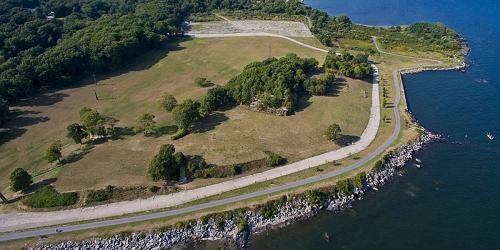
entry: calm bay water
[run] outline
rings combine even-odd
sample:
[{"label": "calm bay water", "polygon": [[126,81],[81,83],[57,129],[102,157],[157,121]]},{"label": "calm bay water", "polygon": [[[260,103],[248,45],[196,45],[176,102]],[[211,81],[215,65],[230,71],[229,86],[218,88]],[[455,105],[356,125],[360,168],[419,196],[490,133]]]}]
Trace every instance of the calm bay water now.
[{"label": "calm bay water", "polygon": [[[387,25],[406,24],[422,21],[442,22],[456,30],[468,40],[472,51],[467,60],[471,66],[468,72],[427,72],[405,77],[404,81],[409,107],[421,123],[431,130],[448,136],[447,142],[430,145],[417,155],[423,162],[423,168],[419,170],[411,168],[405,176],[397,177],[395,181],[378,192],[372,192],[361,201],[354,204],[353,208],[339,214],[323,213],[309,220],[253,237],[250,243],[251,249],[456,249],[500,249],[500,62],[500,1],[488,0],[467,1],[461,0],[305,0],[309,5],[326,11],[333,15],[346,14],[355,22],[372,25]],[[492,132],[497,137],[493,142],[486,139],[485,132]],[[332,235],[330,242],[324,242],[323,235],[326,231]]]}]

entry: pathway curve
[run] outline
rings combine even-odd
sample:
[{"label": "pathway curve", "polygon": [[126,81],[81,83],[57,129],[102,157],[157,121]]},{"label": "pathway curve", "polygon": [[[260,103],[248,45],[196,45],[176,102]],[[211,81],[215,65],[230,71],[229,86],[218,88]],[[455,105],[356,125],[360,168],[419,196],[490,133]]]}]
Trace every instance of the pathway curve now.
[{"label": "pathway curve", "polygon": [[[266,181],[338,160],[359,152],[367,148],[376,136],[380,122],[380,112],[378,80],[378,70],[375,65],[371,65],[374,69],[372,95],[372,105],[368,124],[358,141],[351,145],[326,153],[263,172],[200,188],[178,192],[177,193],[130,201],[123,201],[99,206],[49,212],[33,212],[0,214],[0,232],[39,227],[117,216],[151,210],[166,208],[240,188],[259,182]],[[396,128],[390,138],[368,155],[355,163],[324,174],[254,192],[192,206],[166,211],[106,220],[96,222],[57,227],[67,232],[148,220],[186,213],[240,201],[247,199],[277,192],[321,181],[353,170],[369,162],[390,146],[397,137],[400,131],[400,117],[397,107],[400,97],[399,84],[395,78],[394,83],[396,91],[394,114],[396,118],[395,122]],[[45,228],[4,234],[0,235],[1,241],[52,234],[56,233],[55,228]],[[290,38],[268,33],[254,33],[255,36],[267,36],[280,37],[309,48],[324,52],[328,51],[308,45]],[[221,34],[221,37],[244,36],[240,34]],[[251,33],[245,33],[246,37]]]}]

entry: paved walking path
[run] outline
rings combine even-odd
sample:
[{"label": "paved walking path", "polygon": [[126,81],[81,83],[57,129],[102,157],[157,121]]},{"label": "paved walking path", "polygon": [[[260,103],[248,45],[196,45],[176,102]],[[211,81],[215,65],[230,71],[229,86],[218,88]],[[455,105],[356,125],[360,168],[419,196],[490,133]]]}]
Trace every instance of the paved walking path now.
[{"label": "paved walking path", "polygon": [[[376,136],[380,122],[380,113],[378,79],[378,69],[373,65],[374,70],[372,96],[372,105],[368,124],[358,141],[351,145],[336,150],[263,172],[200,188],[164,195],[149,198],[118,202],[99,206],[49,212],[33,212],[0,214],[0,232],[47,226],[123,215],[133,213],[170,207],[240,188],[259,182],[266,181],[314,167],[350,156],[367,148]],[[356,163],[325,174],[278,186],[259,191],[179,209],[164,212],[160,212],[76,225],[60,227],[63,231],[74,231],[86,229],[153,219],[195,211],[220,205],[235,202],[300,186],[336,176],[360,167],[385,150],[396,138],[399,133],[400,124],[398,111],[395,107],[396,121],[396,129],[391,138],[369,155]],[[55,228],[50,228],[0,235],[0,241],[55,233]],[[274,34],[256,33],[254,36],[267,36],[280,37],[309,48],[324,52],[328,51],[308,45],[290,38]],[[399,83],[396,87],[396,107],[399,100]],[[221,37],[242,36],[241,34],[221,34]],[[214,33],[209,36],[213,37]],[[193,35],[197,37],[203,36]]]}]

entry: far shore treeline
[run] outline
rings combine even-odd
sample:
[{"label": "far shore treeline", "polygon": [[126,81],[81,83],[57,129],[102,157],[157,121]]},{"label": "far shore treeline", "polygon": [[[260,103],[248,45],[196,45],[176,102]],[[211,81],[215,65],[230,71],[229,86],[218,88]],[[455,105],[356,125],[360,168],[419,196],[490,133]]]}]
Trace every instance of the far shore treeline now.
[{"label": "far shore treeline", "polygon": [[355,25],[345,16],[333,17],[324,12],[306,6],[297,0],[154,0],[5,0],[0,2],[0,126],[6,121],[9,111],[8,106],[45,88],[68,86],[78,78],[119,68],[143,52],[156,48],[178,36],[183,34],[183,23],[187,20],[209,20],[210,13],[217,12],[227,14],[237,18],[274,18],[298,20],[310,25],[312,31],[325,46],[335,46],[335,40],[339,38],[366,40],[375,34],[381,37],[381,41],[388,47],[404,44],[424,50],[453,52],[460,49],[460,39],[456,33],[442,25],[421,23],[407,27],[378,28]]}]

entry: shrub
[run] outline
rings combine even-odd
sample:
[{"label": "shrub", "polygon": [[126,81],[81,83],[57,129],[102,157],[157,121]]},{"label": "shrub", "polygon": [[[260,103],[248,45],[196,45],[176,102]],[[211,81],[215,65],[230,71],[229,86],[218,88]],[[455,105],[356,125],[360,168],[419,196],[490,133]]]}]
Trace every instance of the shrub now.
[{"label": "shrub", "polygon": [[28,206],[34,208],[46,208],[66,206],[72,205],[76,203],[78,199],[78,195],[74,192],[64,193],[59,193],[51,186],[46,186],[41,189],[37,191],[33,194],[23,199],[23,203]]},{"label": "shrub", "polygon": [[195,79],[195,84],[198,86],[206,88],[204,87],[210,87],[214,85],[211,81],[205,78],[201,77]]},{"label": "shrub", "polygon": [[228,165],[226,166],[218,166],[210,167],[205,169],[201,169],[196,171],[194,177],[197,178],[222,178],[236,175],[241,174],[241,168],[237,165]]},{"label": "shrub", "polygon": [[173,140],[177,140],[187,135],[188,134],[188,130],[183,128],[180,128],[176,133],[171,136],[172,141]]},{"label": "shrub", "polygon": [[275,201],[269,201],[262,205],[262,206],[260,210],[260,214],[266,219],[270,219],[271,218],[278,213],[278,210],[277,205]]},{"label": "shrub", "polygon": [[352,188],[352,184],[350,180],[351,179],[344,179],[346,180],[341,180],[337,182],[336,186],[339,192],[345,195],[347,195],[351,193]]},{"label": "shrub", "polygon": [[378,160],[375,164],[374,169],[377,170],[382,170],[384,167],[384,162],[382,160]]},{"label": "shrub", "polygon": [[111,199],[113,196],[114,191],[114,187],[112,186],[107,186],[106,189],[96,190],[90,190],[87,195],[85,202],[87,204],[106,201]]},{"label": "shrub", "polygon": [[318,190],[309,190],[304,194],[306,195],[306,199],[312,204],[317,206],[322,205],[324,199],[326,195],[326,194]]},{"label": "shrub", "polygon": [[360,172],[362,173],[359,173],[355,176],[352,179],[352,184],[355,188],[359,188],[358,189],[362,187],[366,181],[366,173],[364,172]]},{"label": "shrub", "polygon": [[163,95],[159,103],[161,108],[169,112],[173,110],[177,104],[177,100],[176,99],[173,95],[167,93]]},{"label": "shrub", "polygon": [[30,186],[32,183],[32,176],[25,170],[21,168],[16,168],[11,174],[9,178],[10,184],[10,189],[15,192],[23,190]]},{"label": "shrub", "polygon": [[285,164],[287,161],[286,159],[277,154],[270,151],[265,151],[266,157],[266,159],[269,165],[273,167]]},{"label": "shrub", "polygon": [[246,220],[242,219],[240,219],[237,224],[237,232],[240,233],[246,231],[248,227],[248,224]]},{"label": "shrub", "polygon": [[157,193],[160,189],[160,187],[156,186],[151,186],[150,188],[150,192],[155,193]]}]

